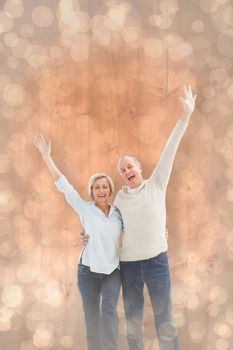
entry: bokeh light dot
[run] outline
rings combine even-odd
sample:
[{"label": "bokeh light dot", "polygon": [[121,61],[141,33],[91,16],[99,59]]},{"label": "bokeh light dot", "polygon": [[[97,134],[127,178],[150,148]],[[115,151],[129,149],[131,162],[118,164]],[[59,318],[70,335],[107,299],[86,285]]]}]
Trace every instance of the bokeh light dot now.
[{"label": "bokeh light dot", "polygon": [[199,33],[203,32],[204,28],[205,30],[205,25],[203,21],[199,20],[196,20],[192,22],[192,27],[193,31]]},{"label": "bokeh light dot", "polygon": [[27,39],[19,38],[17,45],[11,48],[13,55],[17,57],[17,58],[24,59],[25,57],[25,53],[27,49],[31,44]]},{"label": "bokeh light dot", "polygon": [[71,25],[73,29],[79,33],[84,33],[88,31],[90,27],[90,17],[88,13],[87,12],[79,11],[75,13],[74,20],[74,24],[72,21]]},{"label": "bokeh light dot", "polygon": [[154,15],[150,16],[149,21],[151,25],[155,27],[159,27],[160,29],[165,30],[169,29],[172,25],[173,23],[174,17],[168,14],[163,14],[159,15]]},{"label": "bokeh light dot", "polygon": [[20,281],[25,283],[29,283],[33,282],[36,278],[38,274],[38,272],[36,268],[32,266],[27,264],[24,264],[20,266],[19,267],[17,270],[17,277]]},{"label": "bokeh light dot", "polygon": [[232,69],[233,65],[233,60],[229,58],[223,57],[222,59],[221,57],[220,64],[220,68],[224,69],[222,70],[230,71]]},{"label": "bokeh light dot", "polygon": [[191,294],[186,296],[185,304],[187,308],[187,309],[192,310],[196,309],[198,307],[199,303],[200,303],[199,298],[198,296],[194,294]]},{"label": "bokeh light dot", "polygon": [[0,218],[0,223],[1,227],[0,234],[1,237],[9,235],[12,231],[12,223],[10,219],[9,218],[1,217]]},{"label": "bokeh light dot", "polygon": [[9,84],[11,85],[7,85],[3,93],[3,96],[6,103],[12,106],[18,106],[22,104],[23,104],[26,98],[26,93],[24,89],[19,85],[13,84]]},{"label": "bokeh light dot", "polygon": [[232,44],[233,38],[233,29],[230,29],[225,31],[220,34],[217,40],[217,47],[220,53],[225,57],[233,58],[233,48]]},{"label": "bokeh light dot", "polygon": [[30,65],[35,68],[38,68],[42,66],[47,60],[47,58],[48,58],[46,49],[42,46],[38,45],[31,45],[30,47],[29,45],[25,51],[25,57]]},{"label": "bokeh light dot", "polygon": [[213,110],[214,106],[213,102],[208,100],[209,101],[203,101],[202,105],[201,103],[201,108],[203,111],[203,112],[207,113],[211,113]]},{"label": "bokeh light dot", "polygon": [[17,45],[18,41],[18,35],[16,33],[12,32],[7,32],[9,33],[5,34],[4,38],[4,42],[6,46],[11,47],[15,47]]},{"label": "bokeh light dot", "polygon": [[46,27],[51,25],[53,21],[54,16],[52,10],[47,6],[37,6],[39,7],[35,7],[32,12],[32,17],[33,21],[37,26],[42,27]]},{"label": "bokeh light dot", "polygon": [[177,0],[161,0],[159,5],[160,9],[164,14],[175,15],[179,8],[179,5]]},{"label": "bokeh light dot", "polygon": [[24,298],[22,288],[18,285],[9,285],[5,287],[4,288],[1,295],[3,303],[7,306],[11,308],[13,308],[18,306],[22,303]]},{"label": "bokeh light dot", "polygon": [[211,0],[200,0],[200,7],[203,12],[206,13],[210,14],[214,12],[218,9],[218,5],[215,1]]},{"label": "bokeh light dot", "polygon": [[224,304],[227,300],[228,296],[226,291],[225,288],[224,288],[220,286],[215,286],[211,288],[209,294],[209,298],[210,302],[215,303],[215,304],[220,305]]},{"label": "bokeh light dot", "polygon": [[6,75],[4,74],[0,74],[0,91],[3,91],[10,82],[10,78]]},{"label": "bokeh light dot", "polygon": [[215,88],[222,88],[227,84],[228,78],[228,72],[223,69],[217,68],[219,69],[215,69],[210,72],[209,77],[210,84]]},{"label": "bokeh light dot", "polygon": [[228,350],[229,348],[229,342],[225,339],[218,339],[216,342],[216,349],[219,350]]},{"label": "bokeh light dot", "polygon": [[223,19],[226,25],[232,26],[233,24],[233,6],[229,4],[230,5],[226,6],[225,7],[223,10],[223,15],[222,13]]},{"label": "bokeh light dot", "polygon": [[198,322],[196,321],[191,323],[188,328],[188,332],[193,342],[200,343],[203,338],[206,332],[206,330],[205,326],[202,322]]},{"label": "bokeh light dot", "polygon": [[104,23],[107,29],[114,32],[122,30],[125,24],[126,16],[126,10],[124,6],[121,5],[123,4],[119,4],[110,8],[105,16],[104,21]]},{"label": "bokeh light dot", "polygon": [[11,328],[11,320],[7,317],[1,316],[0,314],[0,331],[2,332],[6,332],[10,330]]},{"label": "bokeh light dot", "polygon": [[138,28],[132,27],[125,27],[122,33],[124,40],[128,43],[132,43],[136,42],[139,38],[139,33],[137,29]]},{"label": "bokeh light dot", "polygon": [[164,51],[164,47],[162,41],[159,39],[149,38],[145,40],[144,46],[144,50],[145,52],[149,57],[156,58],[162,55]]},{"label": "bokeh light dot", "polygon": [[214,317],[218,315],[219,311],[220,310],[218,305],[214,304],[209,304],[207,308],[207,312],[210,317]]},{"label": "bokeh light dot", "polygon": [[226,319],[228,323],[232,326],[233,326],[233,306],[232,305],[228,306],[228,307],[226,311]]},{"label": "bokeh light dot", "polygon": [[216,56],[209,56],[207,59],[207,63],[209,67],[214,68],[216,68],[219,64],[219,58]]},{"label": "bokeh light dot", "polygon": [[[4,188],[0,190],[0,212],[3,213],[9,213],[15,209],[17,205],[17,202],[11,190],[7,189],[8,188],[4,189]],[[2,184],[1,182],[0,185]]]},{"label": "bokeh light dot", "polygon": [[5,2],[4,9],[6,13],[9,17],[16,18],[21,17],[24,11],[24,9],[23,2],[19,0],[9,0]]},{"label": "bokeh light dot", "polygon": [[14,114],[14,119],[19,122],[23,122],[32,117],[33,109],[32,105],[24,103],[23,106],[22,106],[18,108],[17,109]]},{"label": "bokeh light dot", "polygon": [[14,56],[10,56],[9,58],[8,56],[7,62],[7,66],[10,68],[14,69],[18,68],[19,64],[19,60],[15,57]]},{"label": "bokeh light dot", "polygon": [[211,86],[205,86],[202,91],[203,95],[206,99],[210,99],[210,100],[214,98],[216,96],[216,92],[214,88]]},{"label": "bokeh light dot", "polygon": [[19,350],[37,350],[37,349],[33,343],[33,341],[31,340],[24,340],[20,345]]},{"label": "bokeh light dot", "polygon": [[0,255],[5,258],[11,258],[15,256],[17,252],[17,249],[13,241],[11,241],[7,240],[9,241],[4,241],[0,243]]},{"label": "bokeh light dot", "polygon": [[21,252],[22,253],[29,251],[35,247],[36,245],[36,239],[35,235],[31,232],[18,231],[16,234],[16,240],[18,248]]},{"label": "bokeh light dot", "polygon": [[39,323],[45,320],[45,316],[42,310],[29,310],[31,311],[27,312],[25,319],[25,323],[28,330],[32,332],[35,332],[37,327]]},{"label": "bokeh light dot", "polygon": [[229,99],[233,101],[233,84],[232,84],[227,88],[227,92]]},{"label": "bokeh light dot", "polygon": [[9,32],[12,28],[14,25],[14,23],[13,19],[8,16],[3,12],[1,10],[0,15],[0,33]]},{"label": "bokeh light dot", "polygon": [[230,326],[228,324],[221,322],[216,322],[214,328],[214,333],[223,338],[229,338],[232,334],[232,332]]},{"label": "bokeh light dot", "polygon": [[15,271],[13,268],[8,266],[9,267],[0,267],[0,273],[1,277],[0,282],[0,287],[3,288],[8,285],[10,285],[14,284],[16,280],[16,276]]},{"label": "bokeh light dot", "polygon": [[70,336],[63,336],[61,340],[61,344],[64,348],[68,349],[72,347],[74,343],[74,339]]},{"label": "bokeh light dot", "polygon": [[26,145],[28,142],[26,138],[23,134],[18,133],[14,133],[9,137],[7,147],[8,145],[8,150],[13,152],[17,152],[22,151],[25,149]]}]

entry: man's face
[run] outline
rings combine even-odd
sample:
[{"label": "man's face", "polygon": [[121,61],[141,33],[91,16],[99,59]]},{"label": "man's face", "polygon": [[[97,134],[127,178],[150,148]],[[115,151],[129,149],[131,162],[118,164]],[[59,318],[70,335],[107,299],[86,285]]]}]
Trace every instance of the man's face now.
[{"label": "man's face", "polygon": [[122,157],[119,163],[119,169],[120,173],[123,178],[125,183],[131,188],[135,188],[139,186],[143,181],[142,172],[141,166],[133,159],[130,157]]}]

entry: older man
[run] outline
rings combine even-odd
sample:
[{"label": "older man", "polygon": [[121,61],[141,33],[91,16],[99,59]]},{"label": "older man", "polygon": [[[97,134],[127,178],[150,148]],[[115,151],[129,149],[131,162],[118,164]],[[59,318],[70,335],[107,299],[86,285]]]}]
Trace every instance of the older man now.
[{"label": "older man", "polygon": [[193,96],[191,88],[184,86],[184,96],[180,98],[183,106],[183,113],[168,140],[160,160],[154,169],[149,179],[144,180],[140,163],[137,159],[131,156],[124,156],[117,162],[120,173],[126,185],[118,192],[114,204],[121,212],[124,225],[120,267],[122,280],[123,297],[126,319],[126,331],[129,350],[144,350],[142,326],[144,302],[143,289],[145,284],[147,286],[153,310],[155,326],[160,350],[178,350],[178,339],[176,329],[172,321],[170,274],[167,255],[167,241],[165,233],[166,221],[166,206],[165,202],[167,185],[169,180],[176,152],[181,139],[187,127],[191,115],[194,109],[196,96]]}]

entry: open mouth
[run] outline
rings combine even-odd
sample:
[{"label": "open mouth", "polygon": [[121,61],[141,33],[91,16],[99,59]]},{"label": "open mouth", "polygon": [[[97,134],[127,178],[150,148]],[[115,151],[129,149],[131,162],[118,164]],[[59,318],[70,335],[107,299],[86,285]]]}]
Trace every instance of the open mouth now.
[{"label": "open mouth", "polygon": [[128,177],[128,181],[132,181],[135,177],[133,174],[132,176]]}]

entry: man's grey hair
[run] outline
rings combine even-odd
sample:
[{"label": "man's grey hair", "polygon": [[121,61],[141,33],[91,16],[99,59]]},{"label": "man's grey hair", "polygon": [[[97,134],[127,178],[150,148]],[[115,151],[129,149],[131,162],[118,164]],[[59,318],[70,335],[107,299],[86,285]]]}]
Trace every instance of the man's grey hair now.
[{"label": "man's grey hair", "polygon": [[118,161],[118,169],[120,172],[120,163],[122,159],[127,158],[131,158],[136,165],[140,167],[141,167],[141,164],[139,160],[134,156],[129,155],[125,155],[121,157],[120,157]]}]

